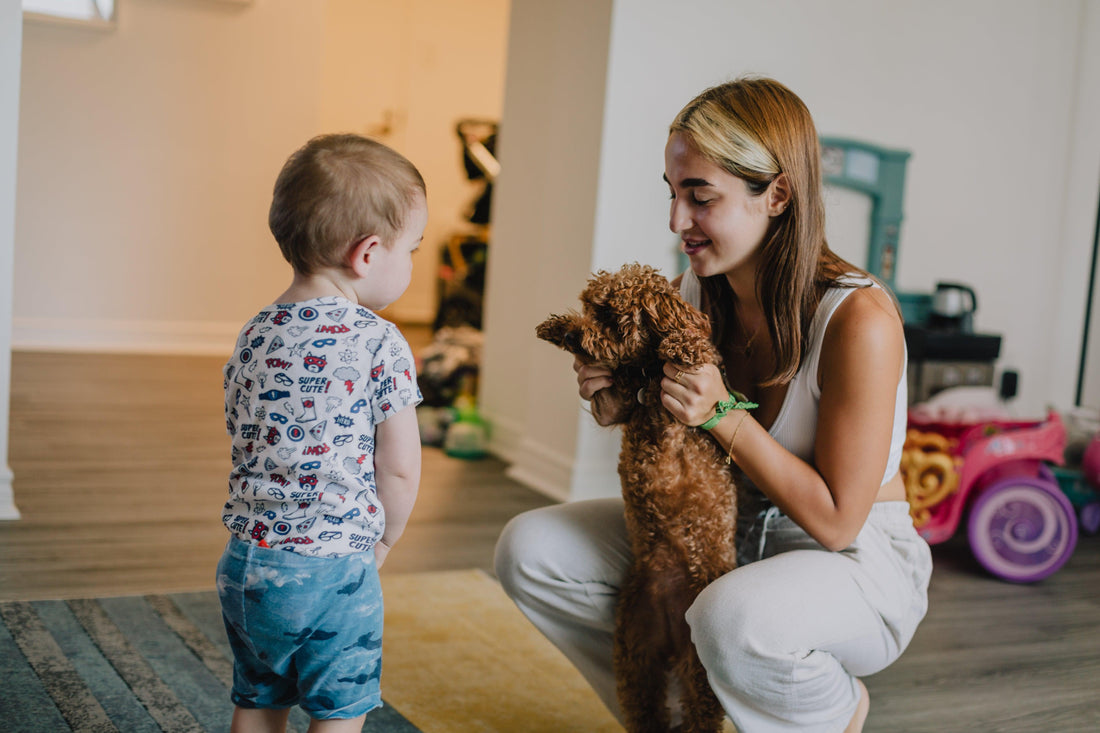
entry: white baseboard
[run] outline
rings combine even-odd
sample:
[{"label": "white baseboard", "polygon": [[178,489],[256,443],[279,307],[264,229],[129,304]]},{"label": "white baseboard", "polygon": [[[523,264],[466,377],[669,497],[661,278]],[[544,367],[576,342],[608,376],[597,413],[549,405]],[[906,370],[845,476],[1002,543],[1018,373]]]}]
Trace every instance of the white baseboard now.
[{"label": "white baseboard", "polygon": [[560,502],[567,502],[571,499],[568,479],[563,479],[558,470],[558,476],[552,476],[550,471],[547,471],[545,465],[539,466],[531,465],[538,462],[529,460],[519,463],[514,463],[506,471],[506,476],[550,498]]},{"label": "white baseboard", "polygon": [[88,319],[79,320],[15,317],[12,323],[12,350],[171,354],[208,355],[229,356],[243,324],[234,322]]},{"label": "white baseboard", "polygon": [[490,426],[488,451],[493,455],[508,463],[514,463],[519,452],[519,446],[522,440],[522,432],[514,422],[483,411],[482,416]]},{"label": "white baseboard", "polygon": [[20,519],[20,514],[14,503],[13,484],[13,474],[10,468],[6,466],[0,465],[0,520],[16,520]]},{"label": "white baseboard", "polygon": [[518,444],[518,451],[506,473],[511,478],[549,497],[559,501],[569,501],[572,497],[572,478],[574,467],[573,459],[557,451],[546,448],[541,442],[525,437]]},{"label": "white baseboard", "polygon": [[486,414],[485,417],[491,426],[489,449],[492,454],[512,465],[506,470],[506,476],[557,501],[569,501],[573,462],[558,452],[546,449],[542,444],[526,438],[518,425],[504,418]]},{"label": "white baseboard", "polygon": [[[115,319],[87,319],[79,320],[15,317],[12,322],[12,351],[51,351],[195,355],[229,357],[244,322],[127,320]],[[428,323],[419,311],[387,312],[383,317],[402,323]]]}]

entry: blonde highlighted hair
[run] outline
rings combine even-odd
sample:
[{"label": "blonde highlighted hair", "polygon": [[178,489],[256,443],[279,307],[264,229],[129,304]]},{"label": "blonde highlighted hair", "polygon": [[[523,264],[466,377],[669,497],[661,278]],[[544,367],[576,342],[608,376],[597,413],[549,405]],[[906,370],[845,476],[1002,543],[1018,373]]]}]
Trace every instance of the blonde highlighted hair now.
[{"label": "blonde highlighted hair", "polygon": [[314,137],[288,158],[276,180],[269,215],[269,226],[285,258],[298,273],[309,274],[326,267],[339,267],[353,244],[368,236],[377,235],[388,246],[405,227],[409,210],[426,195],[426,184],[416,167],[402,155],[381,143],[353,134],[332,134]]},{"label": "blonde highlighted hair", "polygon": [[[764,386],[791,381],[800,365],[813,316],[825,290],[837,284],[839,275],[863,272],[835,255],[826,245],[819,142],[811,114],[801,99],[781,83],[765,78],[743,78],[705,90],[683,108],[670,126],[670,133],[680,134],[704,157],[746,183],[752,195],[762,195],[779,175],[786,176],[790,192],[789,206],[776,218],[762,248],[756,286],[775,351],[775,371],[763,382]],[[737,319],[728,317],[737,300],[724,274],[702,279],[703,307],[712,320],[715,344],[721,345],[737,326]]]}]

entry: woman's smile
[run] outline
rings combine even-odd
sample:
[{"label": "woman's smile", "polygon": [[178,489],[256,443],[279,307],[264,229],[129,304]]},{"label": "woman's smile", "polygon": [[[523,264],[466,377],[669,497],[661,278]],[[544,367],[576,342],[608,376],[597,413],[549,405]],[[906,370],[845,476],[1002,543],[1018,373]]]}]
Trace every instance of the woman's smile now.
[{"label": "woman's smile", "polygon": [[682,237],[683,252],[690,257],[698,253],[710,245],[711,241],[708,239],[698,239],[686,237]]}]

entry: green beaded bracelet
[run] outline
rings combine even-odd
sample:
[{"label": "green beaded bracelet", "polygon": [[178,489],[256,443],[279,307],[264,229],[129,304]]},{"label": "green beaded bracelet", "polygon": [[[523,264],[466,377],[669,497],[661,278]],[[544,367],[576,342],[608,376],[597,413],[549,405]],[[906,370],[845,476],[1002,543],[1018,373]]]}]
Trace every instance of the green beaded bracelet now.
[{"label": "green beaded bracelet", "polygon": [[735,410],[750,410],[760,406],[756,403],[749,401],[747,397],[740,392],[730,391],[728,395],[729,399],[720,401],[715,405],[715,414],[708,420],[697,427],[707,430],[713,429],[728,412]]}]

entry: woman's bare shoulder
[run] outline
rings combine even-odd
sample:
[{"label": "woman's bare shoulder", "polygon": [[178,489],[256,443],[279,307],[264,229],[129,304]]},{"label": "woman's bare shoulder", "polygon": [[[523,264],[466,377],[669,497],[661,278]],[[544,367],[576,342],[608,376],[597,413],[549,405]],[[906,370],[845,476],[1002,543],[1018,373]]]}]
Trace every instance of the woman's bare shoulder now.
[{"label": "woman's bare shoulder", "polygon": [[834,353],[838,350],[844,352],[858,352],[864,358],[880,358],[894,356],[900,362],[904,347],[904,334],[901,316],[895,302],[887,292],[877,287],[865,287],[853,291],[837,309],[830,321],[825,336],[824,351]]},{"label": "woman's bare shoulder", "polygon": [[889,293],[879,287],[862,287],[856,289],[843,300],[830,321],[830,325],[851,326],[867,326],[890,329],[895,328],[900,329],[902,325],[901,317],[896,303]]}]

